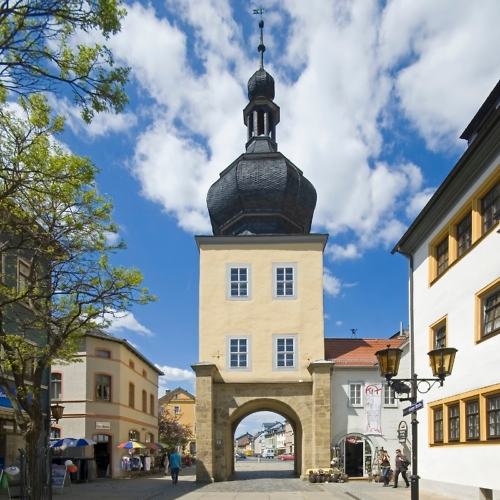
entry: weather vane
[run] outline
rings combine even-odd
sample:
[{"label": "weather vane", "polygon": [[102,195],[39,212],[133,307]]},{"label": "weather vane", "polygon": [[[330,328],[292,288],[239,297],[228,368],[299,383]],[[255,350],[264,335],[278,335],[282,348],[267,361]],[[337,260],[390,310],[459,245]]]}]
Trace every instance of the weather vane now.
[{"label": "weather vane", "polygon": [[260,53],[260,70],[264,69],[263,55],[265,50],[265,46],[263,42],[263,32],[264,22],[262,16],[266,9],[265,9],[261,7],[253,10],[253,14],[259,14],[260,16],[259,26],[260,30],[260,43],[258,49]]}]

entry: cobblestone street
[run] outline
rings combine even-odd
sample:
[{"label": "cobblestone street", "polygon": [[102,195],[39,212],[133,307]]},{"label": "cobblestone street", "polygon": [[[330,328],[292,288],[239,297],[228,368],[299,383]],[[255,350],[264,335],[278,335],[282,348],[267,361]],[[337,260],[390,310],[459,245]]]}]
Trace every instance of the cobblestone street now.
[{"label": "cobblestone street", "polygon": [[[199,484],[195,482],[195,467],[187,468],[181,471],[178,485],[173,485],[169,477],[160,475],[130,479],[102,479],[87,483],[72,484],[72,493],[66,487],[61,495],[54,491],[54,497],[70,495],[73,500],[86,500],[94,498],[132,500],[171,500],[175,499],[190,500],[326,500],[410,500],[410,490],[404,488],[386,489],[377,484],[361,481],[353,481],[346,483],[311,484],[293,476],[293,463],[270,460],[259,463],[255,458],[237,462],[236,473],[232,481],[207,484]],[[450,498],[421,491],[419,500],[446,500]]]}]

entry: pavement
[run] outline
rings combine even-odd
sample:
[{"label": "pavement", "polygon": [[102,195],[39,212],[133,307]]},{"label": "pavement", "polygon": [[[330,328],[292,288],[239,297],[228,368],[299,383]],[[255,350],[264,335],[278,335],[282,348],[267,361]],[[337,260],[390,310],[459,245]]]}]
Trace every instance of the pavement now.
[{"label": "pavement", "polygon": [[[71,490],[67,487],[60,493],[54,491],[54,500],[61,496],[70,496],[72,500],[105,500],[109,499],[136,500],[274,500],[410,500],[410,488],[383,488],[381,483],[353,480],[346,483],[328,483],[312,484],[293,475],[293,463],[271,460],[259,463],[255,460],[244,460],[236,462],[236,472],[231,481],[205,484],[195,482],[195,467],[186,468],[181,471],[178,483],[174,485],[169,477],[162,475],[153,475],[139,478],[121,479],[98,479],[88,483],[79,483],[71,485]],[[447,500],[451,498],[420,490],[420,500]]]}]

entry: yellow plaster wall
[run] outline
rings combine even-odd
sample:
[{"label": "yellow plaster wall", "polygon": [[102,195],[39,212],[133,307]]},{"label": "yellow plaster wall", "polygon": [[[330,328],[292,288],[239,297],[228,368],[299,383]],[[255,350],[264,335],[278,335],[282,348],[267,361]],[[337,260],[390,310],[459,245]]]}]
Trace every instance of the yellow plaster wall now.
[{"label": "yellow plaster wall", "polygon": [[[200,244],[200,335],[199,360],[216,364],[218,370],[225,382],[254,382],[312,380],[307,368],[310,362],[324,358],[323,265],[323,242],[306,242],[239,244],[235,242],[223,245]],[[298,371],[273,371],[273,334],[298,334]],[[252,371],[226,371],[226,335],[251,335],[251,351]],[[251,264],[251,300],[226,300],[226,264]],[[273,263],[297,263],[297,298],[293,300],[273,300]]]}]

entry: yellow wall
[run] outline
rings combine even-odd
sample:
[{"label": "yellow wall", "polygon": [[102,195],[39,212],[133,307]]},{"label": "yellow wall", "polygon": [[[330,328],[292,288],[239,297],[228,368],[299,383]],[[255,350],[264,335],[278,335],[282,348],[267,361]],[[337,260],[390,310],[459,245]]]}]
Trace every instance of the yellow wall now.
[{"label": "yellow wall", "polygon": [[[168,396],[172,396],[166,404],[162,404],[165,397],[159,399],[159,404],[165,407],[171,415],[178,417],[178,422],[182,425],[188,427],[193,433],[195,436],[195,423],[196,419],[195,414],[195,405],[196,401],[182,391],[175,390]],[[179,407],[180,414],[174,414],[175,406]],[[175,399],[175,395],[177,395],[177,399]]]},{"label": "yellow wall", "polygon": [[[198,239],[200,251],[200,335],[199,360],[216,364],[218,370],[225,382],[254,382],[312,380],[307,368],[310,362],[324,358],[323,265],[323,251],[326,235],[309,235],[302,237],[295,236],[286,242],[287,237],[266,237],[266,241],[252,243],[249,236],[228,237],[226,243],[211,244],[209,236]],[[273,371],[273,334],[298,334],[298,371]],[[251,264],[251,300],[226,300],[226,264]],[[251,335],[251,371],[227,371],[226,366],[226,340],[228,335]],[[297,298],[293,300],[273,300],[273,263],[297,263]]]}]

